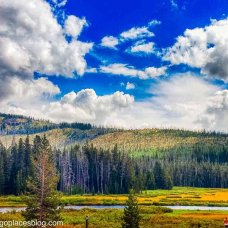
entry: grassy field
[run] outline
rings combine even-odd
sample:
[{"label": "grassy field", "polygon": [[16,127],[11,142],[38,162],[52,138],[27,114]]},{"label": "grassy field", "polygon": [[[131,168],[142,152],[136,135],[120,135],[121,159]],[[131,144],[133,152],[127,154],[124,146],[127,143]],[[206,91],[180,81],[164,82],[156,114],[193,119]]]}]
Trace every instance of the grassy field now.
[{"label": "grassy field", "polygon": [[[223,220],[225,216],[226,218],[226,213],[222,212],[204,212],[194,211],[190,212],[186,211],[173,211],[152,207],[141,207],[141,218],[142,216],[140,227],[142,228],[161,227],[174,228],[178,227],[182,228],[187,227],[199,227],[216,228],[223,227]],[[123,214],[123,210],[108,209],[104,210],[91,210],[85,209],[78,211],[66,211],[62,213],[64,224],[72,224],[68,227],[77,227],[84,228],[85,217],[87,214],[90,218],[90,227],[97,228],[107,227],[110,228],[121,228],[121,218]]]},{"label": "grassy field", "polygon": [[[138,195],[138,201],[140,205],[194,205],[217,206],[228,206],[228,189],[215,189],[203,188],[181,187],[175,187],[171,190],[157,190],[145,191],[141,194]],[[62,196],[62,204],[65,205],[117,205],[125,204],[126,198],[127,200],[127,195],[74,195],[70,196]],[[22,199],[20,197],[12,196],[2,196],[0,199],[0,207],[15,206],[24,206]]]},{"label": "grassy field", "polygon": [[[223,219],[227,216],[226,212],[218,211],[212,211],[214,212],[206,211],[185,211],[183,210],[173,211],[169,209],[152,206],[146,207],[141,206],[140,209],[141,220],[140,227],[143,228],[156,228],[160,227],[171,228],[199,228],[197,227],[206,228],[218,228],[223,227]],[[89,215],[89,228],[101,228],[105,227],[110,228],[121,228],[121,218],[123,215],[123,210],[115,209],[104,209],[100,210],[90,209],[84,209],[76,211],[70,210],[65,210],[61,213],[62,221],[64,222],[64,226],[58,226],[58,228],[85,228],[85,217]],[[24,220],[20,213],[9,213],[7,214],[0,214],[0,221],[12,220],[19,221]]]},{"label": "grassy field", "polygon": [[[157,190],[145,191],[141,194],[138,195],[138,201],[140,205],[191,205],[220,206],[228,206],[228,189],[212,189],[202,188],[180,187],[175,187],[171,190]],[[62,199],[63,204],[68,205],[76,204],[85,205],[92,205],[90,204],[99,205],[107,205],[124,204],[127,198],[127,195],[94,195],[96,196],[87,195],[83,196],[76,195],[72,196],[64,196]]]}]

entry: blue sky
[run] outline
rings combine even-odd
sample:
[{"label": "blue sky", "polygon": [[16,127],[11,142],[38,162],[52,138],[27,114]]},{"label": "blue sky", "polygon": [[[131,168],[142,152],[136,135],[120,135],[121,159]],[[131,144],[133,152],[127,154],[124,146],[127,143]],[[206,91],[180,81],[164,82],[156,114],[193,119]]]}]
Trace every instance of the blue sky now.
[{"label": "blue sky", "polygon": [[89,122],[100,125],[132,128],[155,127],[166,127],[228,131],[228,92],[227,88],[228,74],[228,5],[226,0],[187,0],[183,1],[173,0],[156,1],[152,0],[132,1],[108,0],[104,1],[80,0],[31,0],[11,1],[3,0],[0,4],[0,47],[1,51],[0,62],[0,112],[21,114],[51,120],[55,122]]},{"label": "blue sky", "polygon": [[[146,26],[151,20],[157,20],[162,23],[159,25],[151,26],[150,30],[156,35],[145,40],[154,42],[159,50],[169,47],[175,43],[175,39],[187,29],[192,29],[198,27],[203,27],[209,24],[211,19],[222,19],[227,17],[228,7],[226,0],[215,1],[173,1],[169,0],[161,1],[154,1],[148,0],[140,1],[115,1],[111,0],[105,1],[80,0],[76,2],[72,0],[68,0],[65,6],[60,10],[64,10],[68,15],[75,15],[81,18],[85,17],[89,25],[82,32],[79,39],[86,42],[94,42],[94,48],[86,57],[87,63],[89,67],[99,67],[103,61],[110,64],[118,62],[131,65],[138,69],[142,69],[151,66],[158,67],[169,64],[160,60],[160,58],[153,54],[147,54],[141,53],[133,55],[125,52],[127,48],[136,42],[135,40],[124,43],[118,46],[118,50],[109,49],[99,46],[102,38],[106,36],[111,36],[118,37],[122,32],[134,27],[139,27]],[[94,88],[99,95],[103,95],[108,93],[112,93],[117,90],[126,91],[126,89],[121,86],[121,82],[127,83],[128,81],[138,85],[136,89],[127,93],[133,94],[137,100],[149,96],[146,91],[150,87],[154,80],[143,81],[135,79],[127,79],[126,77],[100,73],[94,74],[85,73],[83,77],[71,79],[56,77],[50,77],[50,80],[59,85],[63,93],[67,93],[73,90],[76,91],[87,88]],[[170,67],[167,77],[177,72],[184,72],[190,69],[186,66]],[[197,71],[195,68],[190,70]]]}]

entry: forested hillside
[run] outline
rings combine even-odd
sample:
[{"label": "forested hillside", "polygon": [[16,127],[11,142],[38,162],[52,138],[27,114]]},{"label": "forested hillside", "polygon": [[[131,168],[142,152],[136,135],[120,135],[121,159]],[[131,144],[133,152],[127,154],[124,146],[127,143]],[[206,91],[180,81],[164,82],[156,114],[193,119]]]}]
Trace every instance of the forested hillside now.
[{"label": "forested hillside", "polygon": [[[132,187],[138,192],[143,190],[160,189],[171,189],[173,185],[178,186],[211,187],[225,188],[228,187],[228,145],[225,141],[221,143],[220,139],[212,144],[201,142],[191,145],[178,145],[174,147],[162,149],[153,149],[149,154],[142,153],[141,156],[132,156],[133,154],[118,147],[117,145],[111,149],[99,149],[88,143],[81,145],[76,145],[66,149],[53,149],[54,160],[60,177],[58,187],[59,190],[69,194],[78,193],[105,193],[107,194],[128,193]],[[32,158],[38,151],[42,142],[46,137],[42,138],[37,135],[31,142],[28,135],[25,140],[20,139],[18,143],[13,142],[8,149],[0,143],[0,194],[14,194],[18,195],[26,192],[26,184],[28,177],[33,175]]]},{"label": "forested hillside", "polygon": [[[53,124],[50,122],[44,122],[28,118],[30,129],[25,135],[20,132],[26,132],[28,124],[24,123],[26,118],[17,116],[2,115],[2,123],[7,125],[1,130],[0,145],[0,194],[20,194],[26,191],[25,183],[28,177],[32,175],[32,166],[31,162],[32,158],[43,138],[47,138],[52,146],[54,156],[54,160],[59,173],[60,179],[58,185],[58,189],[68,194],[79,193],[127,193],[132,187],[138,192],[148,189],[169,189],[173,186],[214,187],[228,187],[228,137],[226,134],[213,132],[200,132],[166,129],[122,130],[98,127],[92,126],[88,124]],[[39,128],[41,132],[36,134],[29,134],[32,130],[32,126],[38,121],[42,127],[47,123],[54,129],[44,128]],[[14,128],[9,122],[15,121],[19,123]],[[6,134],[6,127],[8,131]]]},{"label": "forested hillside", "polygon": [[[104,193],[108,194],[127,193],[132,188],[139,192],[145,189],[171,189],[173,185],[171,177],[166,168],[162,166],[159,161],[155,161],[154,166],[149,168],[148,166],[143,167],[136,161],[121,151],[120,152],[116,146],[113,150],[99,150],[88,144],[83,145],[85,146],[75,146],[68,150],[58,150],[54,149],[52,152],[54,161],[60,177],[58,185],[58,189],[63,192],[71,194],[76,193]],[[18,144],[14,143],[8,150],[0,143],[0,194],[12,194],[19,195],[26,192],[26,185],[28,178],[33,176],[34,172],[33,165],[33,158],[39,151],[43,143],[47,144],[47,138],[45,137],[36,136],[31,143],[28,135],[25,140],[20,139]]]},{"label": "forested hillside", "polygon": [[222,144],[227,143],[228,139],[228,135],[222,133],[199,131],[200,132],[195,131],[191,131],[176,129],[144,129],[140,130],[129,130],[121,131],[103,135],[92,140],[91,142],[97,147],[103,148],[103,149],[113,147],[117,144],[121,148],[128,151],[144,151],[145,153],[148,151],[153,151],[150,149],[166,149],[174,147],[180,145],[193,145],[201,142],[212,144],[215,142],[219,142]]},{"label": "forested hillside", "polygon": [[7,148],[11,146],[12,142],[17,142],[18,144],[20,138],[25,139],[28,134],[32,140],[33,140],[36,135],[40,135],[41,136],[45,134],[48,138],[52,147],[61,148],[67,147],[76,143],[83,143],[89,140],[91,140],[101,135],[117,131],[117,129],[92,126],[91,124],[87,123],[61,123],[57,124],[49,121],[43,120],[37,120],[33,118],[23,116],[7,114],[0,114],[0,140],[5,147]]},{"label": "forested hillside", "polygon": [[[45,132],[54,129],[64,129],[68,128],[75,129],[84,130],[99,129],[103,127],[97,127],[92,125],[88,123],[77,123],[79,122],[71,123],[61,123],[57,124],[47,120],[38,120],[31,117],[26,117],[21,115],[17,115],[7,114],[0,113],[0,134],[3,135],[27,134],[32,134]],[[108,130],[110,129],[106,129],[106,131]]]}]

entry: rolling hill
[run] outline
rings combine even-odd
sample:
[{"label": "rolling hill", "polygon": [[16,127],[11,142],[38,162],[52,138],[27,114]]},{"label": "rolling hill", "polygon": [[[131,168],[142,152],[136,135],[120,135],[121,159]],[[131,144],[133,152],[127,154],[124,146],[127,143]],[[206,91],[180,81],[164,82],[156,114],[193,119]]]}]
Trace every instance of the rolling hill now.
[{"label": "rolling hill", "polygon": [[150,151],[154,149],[163,149],[172,148],[176,146],[183,146],[196,144],[202,142],[209,145],[215,143],[224,144],[228,145],[228,135],[226,134],[211,132],[197,132],[184,130],[164,129],[153,129],[131,130],[122,130],[107,128],[93,126],[89,124],[77,123],[70,124],[64,123],[57,124],[44,120],[38,120],[28,117],[14,115],[0,114],[0,140],[4,146],[9,147],[13,140],[17,141],[21,138],[25,138],[29,133],[31,141],[37,134],[40,135],[46,134],[53,147],[60,148],[67,147],[76,144],[81,144],[88,141],[98,148],[104,148],[102,149],[112,148],[117,144],[119,148],[129,151]]},{"label": "rolling hill", "polygon": [[37,135],[41,136],[45,134],[53,147],[60,148],[67,147],[74,144],[79,144],[84,143],[93,139],[101,135],[117,131],[117,129],[98,127],[85,123],[61,123],[57,124],[49,121],[43,120],[38,120],[28,117],[21,116],[17,115],[12,115],[4,114],[0,113],[0,140],[4,146],[8,148],[12,143],[13,141],[17,142],[20,138],[25,139],[28,134],[31,141]]},{"label": "rolling hill", "polygon": [[[72,192],[79,193],[103,192],[112,193],[127,193],[130,185],[137,189],[171,189],[173,185],[177,186],[212,187],[226,188],[228,185],[228,181],[227,177],[228,173],[228,134],[201,131],[201,132],[176,129],[151,129],[131,130],[115,129],[92,126],[91,124],[77,123],[57,123],[20,116],[2,114],[0,122],[0,150],[3,167],[10,167],[12,176],[15,178],[25,169],[23,165],[15,170],[19,173],[14,174],[14,164],[20,163],[24,164],[29,159],[24,159],[39,147],[39,142],[32,143],[34,136],[45,134],[53,148],[56,166],[61,177],[59,184],[60,191],[72,194]],[[23,187],[21,190],[14,187],[14,195],[23,192]],[[2,177],[8,172],[8,168],[2,171]],[[30,138],[30,144],[25,139],[28,134]],[[7,189],[11,189],[10,182],[7,182]],[[41,145],[46,141],[41,139]],[[85,145],[82,147],[73,145]],[[24,140],[19,142],[20,137]],[[14,186],[18,186],[17,181]]]}]

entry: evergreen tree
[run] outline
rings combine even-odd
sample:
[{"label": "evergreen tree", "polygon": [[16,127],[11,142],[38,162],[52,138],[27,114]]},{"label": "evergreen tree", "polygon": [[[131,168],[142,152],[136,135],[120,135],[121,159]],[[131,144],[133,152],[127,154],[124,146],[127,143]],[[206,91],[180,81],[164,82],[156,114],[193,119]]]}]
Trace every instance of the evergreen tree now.
[{"label": "evergreen tree", "polygon": [[8,167],[7,163],[8,161],[7,152],[5,148],[4,147],[0,141],[0,195],[6,194],[7,187],[8,173]]},{"label": "evergreen tree", "polygon": [[39,151],[35,154],[33,159],[34,173],[34,177],[29,179],[28,186],[29,192],[25,198],[25,201],[27,205],[26,211],[23,214],[27,221],[33,220],[44,221],[52,221],[60,219],[60,212],[58,208],[60,201],[60,196],[56,189],[57,188],[58,176],[56,171],[51,148],[48,141],[45,136],[41,140],[41,145],[40,143]]},{"label": "evergreen tree", "polygon": [[18,194],[17,189],[17,181],[18,165],[18,153],[17,146],[15,143],[11,148],[11,164],[10,175],[8,187],[8,193],[11,194],[17,195]]},{"label": "evergreen tree", "polygon": [[145,184],[146,190],[152,190],[156,189],[155,179],[153,173],[149,171],[146,172]]},{"label": "evergreen tree", "polygon": [[126,202],[126,206],[124,210],[124,215],[122,219],[122,228],[139,228],[140,217],[140,213],[138,205],[137,199],[133,193],[133,191],[131,191]]},{"label": "evergreen tree", "polygon": [[25,160],[25,149],[24,144],[22,139],[20,137],[18,147],[18,151],[17,155],[18,157],[17,164],[18,162],[18,167],[16,179],[16,190],[17,194],[21,194],[25,192],[26,183],[25,174],[26,167]]},{"label": "evergreen tree", "polygon": [[173,183],[171,177],[167,171],[166,169],[165,172],[165,185],[164,189],[171,190],[173,187]]},{"label": "evergreen tree", "polygon": [[168,173],[163,167],[162,169],[161,163],[157,161],[155,164],[154,171],[155,180],[156,186],[158,189],[172,189],[172,183],[171,178]]},{"label": "evergreen tree", "polygon": [[[5,192],[5,180],[4,165],[3,160],[4,159],[0,159],[0,195],[3,195]],[[0,157],[2,158],[2,154],[0,150]]]},{"label": "evergreen tree", "polygon": [[30,175],[31,177],[33,172],[32,159],[31,161],[32,155],[32,151],[29,139],[29,136],[27,136],[25,140],[24,146],[25,154],[24,152],[25,159],[24,164],[25,162],[25,178],[26,182],[28,178]]}]

